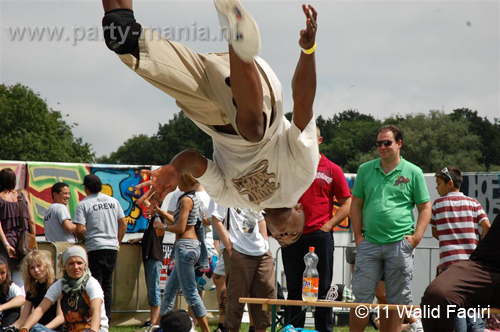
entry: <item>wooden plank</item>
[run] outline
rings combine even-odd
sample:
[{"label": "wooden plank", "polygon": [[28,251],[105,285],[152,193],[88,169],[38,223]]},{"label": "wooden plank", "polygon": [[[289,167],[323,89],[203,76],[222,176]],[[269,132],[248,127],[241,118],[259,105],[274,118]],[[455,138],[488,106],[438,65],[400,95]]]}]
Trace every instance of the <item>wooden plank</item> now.
[{"label": "wooden plank", "polygon": [[[272,299],[262,298],[240,298],[238,302],[242,303],[255,304],[259,304],[263,305],[263,308],[274,305],[291,306],[300,306],[323,307],[358,308],[356,307],[363,306],[372,309],[379,308],[379,310],[405,310],[406,307],[409,310],[413,310],[421,307],[418,305],[406,305],[384,304],[349,303],[328,301],[321,300],[314,302],[295,300]],[[490,314],[500,314],[500,308],[490,308],[489,311]],[[485,315],[489,312],[485,310]]]}]

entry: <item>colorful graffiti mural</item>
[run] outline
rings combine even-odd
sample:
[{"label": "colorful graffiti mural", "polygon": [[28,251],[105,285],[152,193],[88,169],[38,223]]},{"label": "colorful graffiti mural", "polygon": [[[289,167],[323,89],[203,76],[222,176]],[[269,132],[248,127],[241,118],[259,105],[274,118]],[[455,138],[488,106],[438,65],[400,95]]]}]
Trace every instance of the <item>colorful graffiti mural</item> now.
[{"label": "colorful graffiti mural", "polygon": [[131,167],[76,164],[30,162],[26,163],[18,162],[0,162],[0,169],[8,167],[16,171],[17,181],[17,188],[25,189],[28,193],[34,211],[37,235],[44,235],[43,221],[46,212],[52,203],[51,188],[56,182],[64,182],[69,185],[71,196],[68,206],[69,211],[73,216],[80,201],[86,197],[83,185],[83,178],[89,174],[95,174],[99,176],[103,184],[103,193],[115,197],[120,203],[125,213],[128,224],[127,232],[133,233],[145,230],[147,223],[147,219],[143,213],[145,208],[134,203],[142,195],[141,191],[134,190],[136,185],[148,179],[139,172],[146,167]]},{"label": "colorful graffiti mural", "polygon": [[[88,174],[95,174],[99,176],[103,184],[103,193],[115,197],[120,203],[125,213],[128,224],[127,233],[143,232],[147,226],[147,219],[144,215],[145,208],[134,203],[142,195],[141,191],[135,190],[135,186],[149,178],[140,174],[141,169],[150,169],[150,167],[138,166],[98,165],[30,162],[0,161],[0,170],[4,168],[11,168],[17,175],[17,188],[27,189],[34,212],[38,235],[44,235],[43,218],[52,201],[51,192],[52,185],[60,181],[65,182],[70,186],[71,198],[68,205],[71,215],[75,213],[78,203],[86,196],[83,186],[83,178]],[[491,220],[500,212],[500,173],[464,173],[464,179],[461,190],[465,195],[475,198],[480,202]],[[350,219],[348,217],[334,229],[338,232],[345,232],[350,230]],[[345,174],[349,188],[353,190],[356,174]],[[431,194],[431,201],[436,198],[434,188],[428,187]],[[338,203],[334,208],[333,216],[338,209]],[[434,177],[427,173],[426,177]]]}]

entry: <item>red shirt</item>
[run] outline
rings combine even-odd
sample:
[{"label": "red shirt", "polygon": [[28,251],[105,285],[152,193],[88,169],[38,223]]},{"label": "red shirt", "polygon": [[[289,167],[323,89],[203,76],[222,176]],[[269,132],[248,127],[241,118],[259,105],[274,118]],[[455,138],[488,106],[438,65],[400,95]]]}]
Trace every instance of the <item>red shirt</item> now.
[{"label": "red shirt", "polygon": [[327,222],[332,218],[333,205],[334,197],[341,198],[350,197],[351,195],[345,176],[340,167],[326,158],[322,153],[316,176],[314,181],[308,189],[299,200],[303,207],[306,219],[303,232],[304,234],[311,233],[318,230]]}]

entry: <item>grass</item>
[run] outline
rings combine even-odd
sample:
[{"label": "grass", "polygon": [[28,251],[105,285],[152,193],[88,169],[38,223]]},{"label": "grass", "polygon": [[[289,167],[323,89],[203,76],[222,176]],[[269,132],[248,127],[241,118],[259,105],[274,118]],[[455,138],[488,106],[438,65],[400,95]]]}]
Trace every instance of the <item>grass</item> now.
[{"label": "grass", "polygon": [[[109,328],[110,332],[134,332],[138,330],[139,330],[139,326],[128,326],[124,327],[115,327]],[[334,330],[336,332],[349,332],[349,328],[346,326],[342,326],[344,327],[335,327]],[[248,331],[249,324],[242,324],[240,331],[244,332]],[[376,330],[370,327],[371,328],[366,328],[365,331],[372,332],[376,331]],[[216,327],[216,325],[211,325],[211,326],[210,330],[213,331]],[[200,331],[199,327],[197,327],[196,331]],[[272,330],[269,327],[268,331]],[[171,332],[169,331],[164,331],[167,332]]]}]

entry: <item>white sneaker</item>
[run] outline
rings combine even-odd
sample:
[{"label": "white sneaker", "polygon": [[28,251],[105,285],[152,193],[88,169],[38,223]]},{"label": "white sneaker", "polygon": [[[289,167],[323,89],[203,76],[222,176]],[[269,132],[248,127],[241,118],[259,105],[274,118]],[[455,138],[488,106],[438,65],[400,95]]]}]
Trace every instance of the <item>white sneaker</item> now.
[{"label": "white sneaker", "polygon": [[213,0],[218,13],[220,26],[228,43],[231,44],[236,54],[245,62],[253,62],[253,57],[259,54],[261,47],[260,33],[257,24],[251,15],[243,9],[239,0]]},{"label": "white sneaker", "polygon": [[417,322],[410,324],[406,330],[408,332],[424,332],[424,330],[420,319],[418,319]]}]

